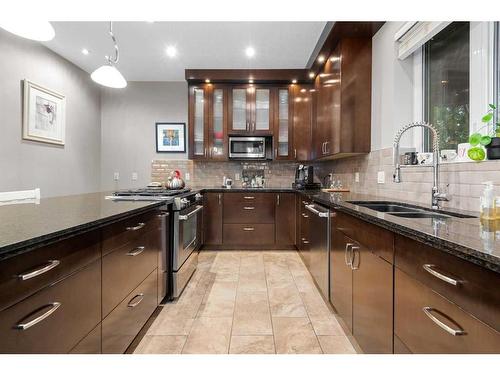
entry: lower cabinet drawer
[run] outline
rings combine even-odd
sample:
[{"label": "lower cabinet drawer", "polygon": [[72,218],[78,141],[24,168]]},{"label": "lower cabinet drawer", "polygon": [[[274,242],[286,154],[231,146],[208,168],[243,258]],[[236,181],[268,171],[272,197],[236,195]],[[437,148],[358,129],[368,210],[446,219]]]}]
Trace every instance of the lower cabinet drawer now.
[{"label": "lower cabinet drawer", "polygon": [[68,353],[71,354],[101,354],[101,324],[99,324]]},{"label": "lower cabinet drawer", "polygon": [[263,201],[257,201],[255,202],[234,202],[224,205],[223,213],[224,223],[232,224],[253,223],[264,223],[273,224],[275,221],[275,208],[274,204]]},{"label": "lower cabinet drawer", "polygon": [[100,259],[69,277],[41,290],[37,293],[0,313],[0,353],[67,353],[95,327],[99,324],[101,317],[101,264]]},{"label": "lower cabinet drawer", "polygon": [[274,224],[224,224],[223,231],[223,243],[230,245],[269,245],[275,243],[275,228]]},{"label": "lower cabinet drawer", "polygon": [[107,315],[143,280],[157,267],[159,248],[158,231],[149,231],[132,243],[124,245],[103,257],[102,264],[102,308],[103,318]]},{"label": "lower cabinet drawer", "polygon": [[157,307],[157,270],[154,270],[150,275],[117,306],[102,322],[102,352],[110,354],[119,354],[124,353],[137,334]]},{"label": "lower cabinet drawer", "polygon": [[456,305],[403,272],[396,268],[395,273],[395,333],[409,351],[419,354],[430,353],[452,354],[457,353],[500,353],[500,333],[475,318],[461,309]]}]

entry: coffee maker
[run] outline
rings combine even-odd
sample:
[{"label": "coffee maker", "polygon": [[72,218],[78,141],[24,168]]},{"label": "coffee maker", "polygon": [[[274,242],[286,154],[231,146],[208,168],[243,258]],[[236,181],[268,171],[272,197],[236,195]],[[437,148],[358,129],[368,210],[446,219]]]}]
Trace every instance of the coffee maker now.
[{"label": "coffee maker", "polygon": [[321,185],[318,183],[314,183],[314,168],[311,164],[310,166],[299,164],[295,172],[295,180],[291,187],[301,190],[306,189],[319,189]]}]

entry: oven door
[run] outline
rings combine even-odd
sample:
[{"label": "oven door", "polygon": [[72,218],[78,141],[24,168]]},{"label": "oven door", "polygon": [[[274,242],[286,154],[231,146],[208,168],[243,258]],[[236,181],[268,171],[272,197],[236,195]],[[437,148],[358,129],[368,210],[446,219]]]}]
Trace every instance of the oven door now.
[{"label": "oven door", "polygon": [[265,145],[265,137],[230,137],[229,142],[229,158],[236,159],[265,159],[266,154]]},{"label": "oven door", "polygon": [[200,229],[201,227],[202,213],[203,205],[195,205],[183,210],[178,213],[178,234],[177,238],[178,242],[176,248],[177,252],[174,252],[173,267],[174,272],[179,270],[187,259],[188,259],[192,252],[198,249],[201,243],[201,233]]}]

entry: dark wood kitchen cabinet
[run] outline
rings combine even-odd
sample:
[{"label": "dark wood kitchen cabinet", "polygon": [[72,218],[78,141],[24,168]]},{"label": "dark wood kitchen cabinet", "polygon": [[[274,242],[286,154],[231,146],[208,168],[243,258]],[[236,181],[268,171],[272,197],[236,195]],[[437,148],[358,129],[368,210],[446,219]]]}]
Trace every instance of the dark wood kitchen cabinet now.
[{"label": "dark wood kitchen cabinet", "polygon": [[304,207],[312,202],[310,200],[300,196],[298,199],[298,204],[297,211],[299,228],[298,231],[298,237],[296,243],[297,248],[302,259],[305,265],[309,268],[310,262],[310,226],[309,224],[310,220],[309,211]]},{"label": "dark wood kitchen cabinet", "polygon": [[273,115],[274,117],[272,94],[273,89],[272,86],[248,84],[250,85],[231,86],[229,89],[229,109],[228,113],[229,123],[229,133],[243,135],[272,135],[273,131]]},{"label": "dark wood kitchen cabinet", "polygon": [[272,92],[273,96],[274,113],[274,117],[273,121],[274,125],[274,160],[295,160],[296,156],[296,152],[294,146],[294,134],[293,117],[294,113],[293,108],[294,102],[293,98],[294,94],[294,85],[274,88]]},{"label": "dark wood kitchen cabinet", "polygon": [[207,85],[189,86],[189,102],[188,106],[189,118],[188,128],[189,140],[189,158],[201,160],[227,160],[228,152],[228,140],[227,136],[228,118],[228,89],[226,85],[206,84]]},{"label": "dark wood kitchen cabinet", "polygon": [[395,335],[411,353],[500,353],[500,322],[498,318],[500,311],[500,291],[498,287],[500,279],[497,273],[483,268],[477,265],[398,234],[395,239]]},{"label": "dark wood kitchen cabinet", "polygon": [[322,71],[315,80],[316,112],[316,121],[313,131],[314,144],[313,148],[315,158],[332,157],[343,157],[370,151],[371,107],[371,38],[343,38],[338,43],[327,60]]},{"label": "dark wood kitchen cabinet", "polygon": [[222,244],[223,234],[222,236],[223,226],[223,193],[205,193],[203,200],[203,243],[207,245],[218,245]]},{"label": "dark wood kitchen cabinet", "polygon": [[292,119],[293,117],[293,156],[292,160],[307,161],[311,160],[312,156],[312,141],[313,119],[313,114],[315,110],[313,96],[313,85],[297,84],[293,86]]},{"label": "dark wood kitchen cabinet", "polygon": [[275,213],[276,231],[276,243],[286,245],[295,245],[296,216],[295,211],[296,201],[295,203],[296,197],[295,193],[276,193],[276,209]]},{"label": "dark wood kitchen cabinet", "polygon": [[362,350],[367,353],[393,353],[393,266],[392,262],[393,234],[388,231],[341,212],[335,211],[332,221],[330,259],[331,272],[330,277],[330,300],[352,333]]}]

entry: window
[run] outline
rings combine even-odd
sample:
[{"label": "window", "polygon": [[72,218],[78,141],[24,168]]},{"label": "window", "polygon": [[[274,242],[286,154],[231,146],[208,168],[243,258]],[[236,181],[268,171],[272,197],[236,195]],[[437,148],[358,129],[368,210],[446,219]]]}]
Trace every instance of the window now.
[{"label": "window", "polygon": [[[468,22],[453,22],[424,45],[424,119],[436,126],[440,133],[440,149],[456,149],[459,143],[467,142],[469,134],[469,73],[470,68],[469,59],[470,54],[469,41],[470,27]],[[424,149],[430,152],[432,140],[427,130],[424,134]]]}]

